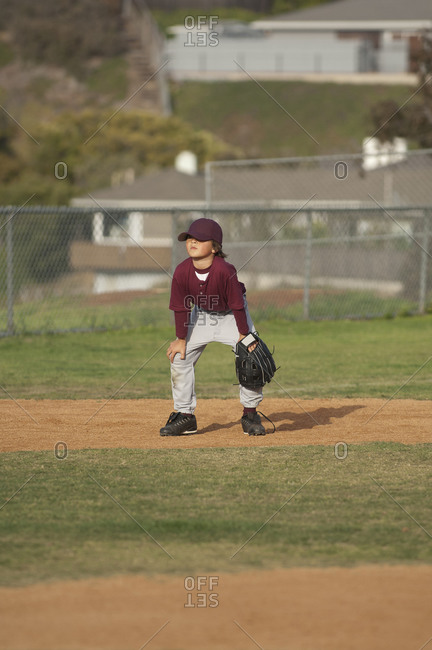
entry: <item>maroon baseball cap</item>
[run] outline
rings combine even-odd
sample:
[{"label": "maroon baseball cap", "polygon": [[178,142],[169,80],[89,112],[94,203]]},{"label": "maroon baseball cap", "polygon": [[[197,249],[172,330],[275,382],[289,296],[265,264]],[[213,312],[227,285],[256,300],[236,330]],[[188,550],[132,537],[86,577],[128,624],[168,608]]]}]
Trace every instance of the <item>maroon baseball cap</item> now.
[{"label": "maroon baseball cap", "polygon": [[183,232],[178,235],[178,241],[184,241],[189,237],[193,237],[200,241],[207,241],[212,240],[222,245],[223,234],[220,225],[214,220],[205,218],[201,218],[193,221],[187,232]]}]

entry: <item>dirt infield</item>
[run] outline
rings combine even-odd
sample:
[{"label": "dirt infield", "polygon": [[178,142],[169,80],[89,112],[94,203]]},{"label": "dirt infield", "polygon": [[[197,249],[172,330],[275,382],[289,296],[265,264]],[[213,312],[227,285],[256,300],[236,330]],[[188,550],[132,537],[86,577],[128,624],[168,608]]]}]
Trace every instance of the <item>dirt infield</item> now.
[{"label": "dirt infield", "polygon": [[352,569],[299,569],[219,575],[217,587],[213,587],[218,603],[216,607],[198,607],[195,595],[188,600],[183,578],[150,579],[140,576],[133,576],[49,584],[17,589],[0,589],[2,620],[0,628],[0,647],[9,650],[139,650],[145,647],[154,650],[180,649],[189,650],[252,650],[257,647],[269,650],[421,650],[431,636],[431,603],[432,567],[363,567]]},{"label": "dirt infield", "polygon": [[[246,650],[254,648],[298,650],[419,650],[432,647],[431,607],[432,603],[432,566],[365,566],[349,569],[299,569],[218,574],[216,584],[187,591],[184,577],[115,576],[111,578],[37,584],[30,587],[0,589],[0,648],[10,650],[108,650],[173,649]],[[432,442],[432,401],[360,399],[295,400],[285,399],[265,399],[262,410],[275,422],[276,433],[256,438],[244,437],[239,423],[240,407],[236,400],[202,400],[197,410],[198,434],[177,438],[160,438],[158,431],[169,415],[170,403],[163,400],[61,401],[0,401],[2,429],[0,451],[53,450],[58,442],[64,442],[70,449],[95,448],[176,448],[307,445],[391,441],[407,444]]]},{"label": "dirt infield", "polygon": [[[432,401],[363,399],[294,400],[287,398],[268,398],[262,404],[263,412],[276,424],[276,432],[263,437],[251,437],[243,435],[240,424],[241,409],[237,400],[201,400],[196,411],[199,430],[197,434],[182,437],[164,438],[159,436],[159,430],[169,415],[171,403],[165,400],[40,400],[0,401],[0,410],[3,434],[0,443],[0,452],[13,451],[54,449],[57,442],[63,442],[71,449],[96,448],[147,448],[158,449],[213,447],[236,447],[302,445],[334,445],[339,442],[354,443],[373,441],[394,441],[408,444],[432,442]],[[266,423],[266,428],[270,431],[272,426]]]}]

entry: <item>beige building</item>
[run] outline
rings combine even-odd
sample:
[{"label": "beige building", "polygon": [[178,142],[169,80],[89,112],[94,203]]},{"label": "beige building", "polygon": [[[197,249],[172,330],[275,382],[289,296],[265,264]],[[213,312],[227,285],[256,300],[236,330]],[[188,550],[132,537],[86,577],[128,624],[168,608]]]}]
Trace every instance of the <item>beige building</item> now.
[{"label": "beige building", "polygon": [[93,292],[98,293],[151,288],[167,282],[173,265],[172,254],[172,211],[178,208],[189,208],[192,220],[195,209],[202,207],[204,200],[204,178],[194,167],[186,166],[182,172],[181,167],[154,171],[135,180],[131,179],[118,186],[100,190],[72,201],[73,206],[94,209],[92,228],[92,241],[76,241],[71,244],[70,261],[74,270],[93,274]]}]

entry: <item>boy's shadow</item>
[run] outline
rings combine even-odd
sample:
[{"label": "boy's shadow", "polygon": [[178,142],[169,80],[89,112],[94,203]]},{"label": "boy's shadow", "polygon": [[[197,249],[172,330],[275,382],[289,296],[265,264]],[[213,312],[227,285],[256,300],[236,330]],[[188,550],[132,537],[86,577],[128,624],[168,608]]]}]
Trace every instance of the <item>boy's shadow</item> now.
[{"label": "boy's shadow", "polygon": [[[340,407],[320,407],[312,411],[302,411],[298,412],[286,411],[273,413],[266,415],[276,425],[276,432],[281,431],[292,431],[310,429],[319,426],[330,424],[333,418],[342,418],[357,410],[366,407],[362,405],[349,405]],[[202,429],[198,429],[200,434],[208,433],[222,429],[228,429],[240,424],[240,419],[222,424],[215,422]],[[262,418],[262,422],[268,433],[273,433],[269,422]]]},{"label": "boy's shadow", "polygon": [[[240,417],[234,421],[230,422],[222,423],[214,422],[205,427],[206,428],[199,429],[197,433],[202,434],[218,431],[225,429],[229,429],[236,426],[241,428],[241,417]],[[196,433],[192,435],[197,435]]]},{"label": "boy's shadow", "polygon": [[[269,414],[270,419],[274,421],[278,431],[291,431],[308,429],[312,429],[317,426],[331,424],[331,420],[334,418],[340,419],[359,409],[364,408],[363,404],[337,407],[320,407],[312,411],[306,411],[294,412],[288,411]],[[291,420],[290,424],[286,420]]]}]

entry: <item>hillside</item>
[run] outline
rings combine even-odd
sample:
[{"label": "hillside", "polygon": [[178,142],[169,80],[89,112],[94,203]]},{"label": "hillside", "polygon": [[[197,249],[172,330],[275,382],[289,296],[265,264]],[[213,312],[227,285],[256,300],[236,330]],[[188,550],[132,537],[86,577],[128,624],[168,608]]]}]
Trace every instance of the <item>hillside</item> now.
[{"label": "hillside", "polygon": [[213,133],[223,140],[243,150],[246,157],[274,157],[323,155],[335,153],[357,153],[361,151],[362,140],[373,133],[370,111],[373,104],[384,99],[392,99],[400,106],[413,94],[412,86],[396,86],[325,83],[313,83],[296,81],[262,82],[258,85],[251,81],[238,82],[214,82],[210,83],[186,82],[172,86],[172,103],[175,114],[184,120]]},{"label": "hillside", "polygon": [[[266,157],[301,156],[359,152],[363,138],[371,134],[370,106],[383,99],[394,100],[399,107],[413,94],[413,87],[294,82],[186,82],[170,84],[173,115],[170,119],[154,112],[150,119],[145,103],[129,101],[139,86],[144,84],[149,75],[141,70],[141,77],[130,74],[137,48],[121,19],[117,0],[98,0],[104,19],[89,26],[85,21],[87,14],[94,17],[96,3],[91,0],[80,0],[69,24],[66,18],[71,6],[66,0],[47,0],[38,5],[22,0],[27,12],[24,20],[6,0],[0,1],[0,56],[0,204],[22,204],[35,192],[32,202],[67,203],[71,197],[110,184],[112,175],[132,167],[137,175],[152,166],[171,165],[180,148],[192,148],[197,154],[201,165],[213,157]],[[53,171],[58,160],[68,163],[68,178],[61,182],[55,178]],[[85,141],[105,121],[103,138],[86,146]],[[104,31],[117,42],[107,45]],[[45,41],[41,40],[38,26],[44,26]],[[55,38],[56,27],[64,39]]]}]

